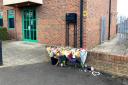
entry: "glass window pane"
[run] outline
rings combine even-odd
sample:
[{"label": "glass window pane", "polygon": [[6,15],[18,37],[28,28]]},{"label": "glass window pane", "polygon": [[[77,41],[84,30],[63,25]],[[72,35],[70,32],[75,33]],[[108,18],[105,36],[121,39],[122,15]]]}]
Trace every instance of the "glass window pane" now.
[{"label": "glass window pane", "polygon": [[3,24],[3,11],[0,11],[0,25],[2,28]]},{"label": "glass window pane", "polygon": [[0,25],[2,28],[3,24],[3,18],[1,18],[0,21]]},{"label": "glass window pane", "polygon": [[30,39],[28,38],[30,37],[29,30],[26,30],[27,34],[26,32],[26,39]]},{"label": "glass window pane", "polygon": [[24,20],[24,29],[26,29],[26,20]]},{"label": "glass window pane", "polygon": [[34,20],[34,29],[36,29],[36,20]]},{"label": "glass window pane", "polygon": [[15,15],[15,11],[13,10],[8,10],[8,28],[14,28],[15,27],[15,23],[14,19]]},{"label": "glass window pane", "polygon": [[31,31],[30,30],[31,36],[31,41],[33,37],[33,32]]},{"label": "glass window pane", "polygon": [[34,31],[34,40],[36,40],[36,31]]},{"label": "glass window pane", "polygon": [[14,18],[9,18],[9,28],[14,28]]},{"label": "glass window pane", "polygon": [[24,38],[26,39],[27,38],[26,35],[26,30],[24,30]]},{"label": "glass window pane", "polygon": [[8,10],[8,17],[10,18],[14,18],[15,16],[15,11],[13,10]]},{"label": "glass window pane", "polygon": [[3,11],[0,11],[0,18],[3,18]]}]

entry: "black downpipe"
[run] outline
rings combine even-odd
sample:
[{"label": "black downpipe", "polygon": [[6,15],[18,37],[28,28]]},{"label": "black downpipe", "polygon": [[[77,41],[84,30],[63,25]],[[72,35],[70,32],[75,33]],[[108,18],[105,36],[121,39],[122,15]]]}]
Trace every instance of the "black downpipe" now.
[{"label": "black downpipe", "polygon": [[2,40],[0,40],[0,66],[3,65],[3,61],[2,54]]},{"label": "black downpipe", "polygon": [[109,23],[108,35],[108,40],[110,40],[110,34],[111,30],[110,32],[111,28],[111,0],[109,0],[109,21],[108,25]]},{"label": "black downpipe", "polygon": [[83,0],[80,0],[80,48],[84,47],[83,46]]}]

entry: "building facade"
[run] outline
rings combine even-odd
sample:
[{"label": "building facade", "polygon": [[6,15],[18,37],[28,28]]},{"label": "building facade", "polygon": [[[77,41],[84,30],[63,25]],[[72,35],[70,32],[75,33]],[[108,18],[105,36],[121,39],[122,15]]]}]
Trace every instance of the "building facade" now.
[{"label": "building facade", "polygon": [[[108,35],[110,34],[110,38],[113,38],[116,34],[116,24],[117,4],[117,0],[83,0],[83,4],[82,13],[81,10],[81,0],[0,0],[0,19],[1,17],[0,23],[1,23],[3,19],[3,24],[0,25],[8,29],[9,34],[9,38],[12,39],[21,40],[29,42],[36,42],[44,44],[53,45],[58,45],[65,46],[66,38],[66,13],[76,13],[77,15],[77,45],[78,49],[80,46],[81,41],[82,43],[82,47],[85,48],[89,49],[94,47],[99,44],[100,44],[102,35],[101,36],[102,32],[103,32],[106,40],[108,39]],[[69,44],[70,46],[74,46],[74,27],[71,23],[69,26]],[[81,36],[80,30],[81,32],[80,26],[82,26],[82,27],[82,42],[80,38]],[[104,16],[104,24],[102,19]],[[102,28],[106,30],[102,31]],[[81,18],[82,20],[82,25],[81,24]],[[81,12],[82,14],[82,19],[81,16]],[[110,27],[110,31],[108,30]]]}]

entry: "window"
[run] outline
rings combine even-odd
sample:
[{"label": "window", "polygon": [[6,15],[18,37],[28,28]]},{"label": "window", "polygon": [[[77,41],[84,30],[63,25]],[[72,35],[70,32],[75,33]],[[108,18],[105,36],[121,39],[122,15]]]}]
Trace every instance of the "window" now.
[{"label": "window", "polygon": [[15,11],[13,10],[8,10],[8,29],[14,29],[15,25],[14,23],[16,22],[14,22],[15,18],[14,20],[15,16]]},{"label": "window", "polygon": [[3,25],[3,11],[0,11],[0,27],[4,26]]}]

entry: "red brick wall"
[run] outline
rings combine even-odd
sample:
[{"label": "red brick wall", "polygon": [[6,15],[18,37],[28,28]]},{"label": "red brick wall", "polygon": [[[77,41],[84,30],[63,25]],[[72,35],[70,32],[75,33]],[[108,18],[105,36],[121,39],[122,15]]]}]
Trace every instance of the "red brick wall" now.
[{"label": "red brick wall", "polygon": [[17,40],[22,40],[22,10],[16,7],[14,8],[16,11],[16,16],[15,21],[15,25],[16,37]]},{"label": "red brick wall", "polygon": [[[38,39],[39,43],[54,45],[65,45],[65,28],[66,30],[65,21],[65,14],[69,12],[74,12],[78,14],[78,36],[78,46],[79,48],[80,40],[80,32],[79,28],[80,18],[80,0],[44,0],[44,4],[36,7],[37,11],[37,23]],[[109,0],[96,0],[98,1],[92,0],[84,0],[84,11],[87,11],[88,16],[84,18],[83,26],[84,28],[83,34],[84,32],[83,39],[83,47],[88,49],[93,47],[99,44],[100,38],[100,29],[101,18],[102,16],[106,16],[108,23],[108,9],[109,5],[108,4]],[[16,7],[12,8],[16,10],[15,27],[15,29],[13,30],[9,30],[10,38],[16,38],[17,40],[21,40],[22,38],[22,24],[21,9]],[[111,33],[111,37],[115,34],[116,18],[115,14],[116,12],[116,0],[112,0],[112,16]],[[3,6],[2,4],[2,0],[0,2],[0,10],[1,8],[4,12],[4,26],[7,27],[7,11],[8,9],[12,9],[11,7]],[[73,46],[73,25],[70,25],[70,46]],[[108,24],[107,27],[108,29]]]},{"label": "red brick wall", "polygon": [[[48,44],[57,45],[65,45],[65,31],[66,27],[65,22],[65,17],[66,13],[70,12],[74,12],[78,14],[78,30],[79,28],[79,6],[80,0],[44,0],[44,4],[42,6],[38,7],[37,8],[38,20],[38,24],[37,26],[39,35],[38,38],[39,42]],[[73,46],[73,25],[70,25],[70,46]]]},{"label": "red brick wall", "polygon": [[[6,27],[8,30],[8,21],[7,14],[7,10],[12,9],[16,10],[14,9],[16,8],[12,7],[3,6],[3,1],[1,0],[0,3],[0,10],[4,11],[3,12],[3,27]],[[15,29],[11,30],[13,29],[9,30],[8,31],[9,35],[9,39],[16,39],[16,26]],[[19,22],[19,18],[17,18],[18,20]],[[17,22],[17,20],[14,21]],[[15,23],[15,25],[16,25],[16,24]]]},{"label": "red brick wall", "polygon": [[128,56],[122,55],[123,56],[114,55],[110,55],[110,54],[94,52],[90,51],[89,53],[88,51],[88,58],[86,63],[87,63],[92,66],[97,70],[108,73],[113,74],[119,76],[121,76],[128,77]]},{"label": "red brick wall", "polygon": [[[86,23],[87,21],[85,29],[86,33],[85,32],[86,38],[86,43],[88,49],[89,47],[89,49],[99,44],[100,44],[100,40],[101,24],[101,19],[103,15],[104,17],[105,15],[106,19],[107,24],[106,22],[107,33],[105,34],[108,34],[108,26],[109,10],[109,0],[96,0],[98,1],[92,0],[87,0],[87,8],[88,16],[86,18]],[[116,31],[116,16],[115,16],[112,14],[112,18],[111,31],[111,37],[113,37],[115,35]],[[111,13],[116,12],[117,8],[117,0],[112,0],[112,11],[113,12]]]}]

